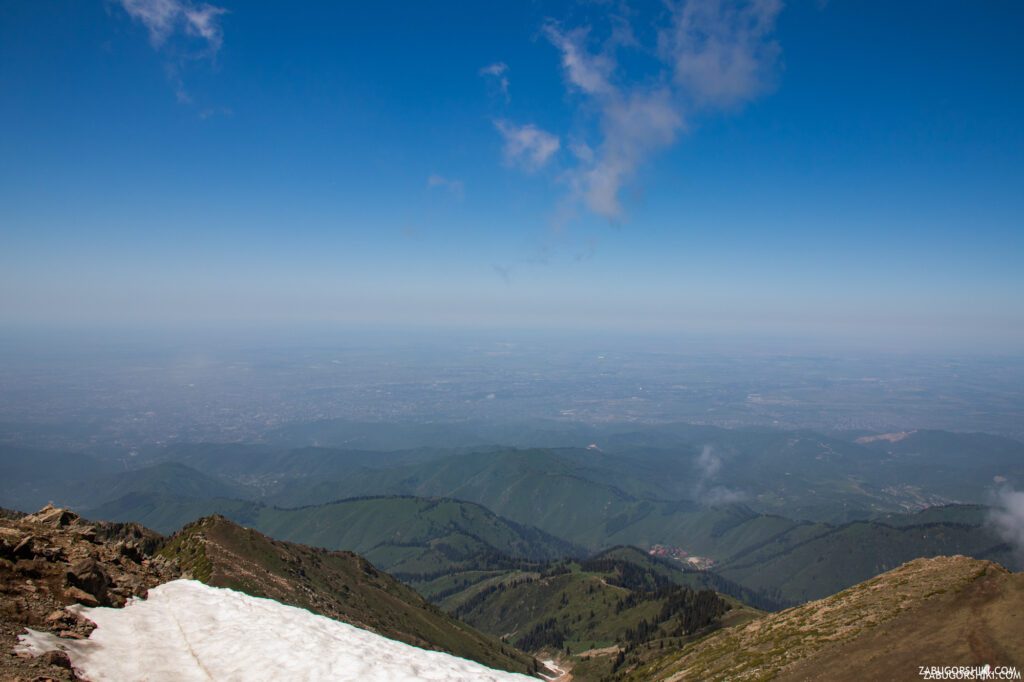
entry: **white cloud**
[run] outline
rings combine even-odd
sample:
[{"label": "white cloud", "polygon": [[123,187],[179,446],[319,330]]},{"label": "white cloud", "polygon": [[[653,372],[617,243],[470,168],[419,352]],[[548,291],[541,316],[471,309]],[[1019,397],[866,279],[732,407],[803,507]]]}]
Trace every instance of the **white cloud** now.
[{"label": "white cloud", "polygon": [[[612,16],[610,38],[594,47],[590,27],[564,29],[552,21],[544,25],[543,34],[559,52],[561,65],[569,91],[582,97],[582,111],[596,122],[583,134],[571,135],[575,163],[565,172],[575,198],[595,214],[614,220],[623,216],[619,194],[651,156],[675,143],[694,112],[736,107],[769,89],[779,47],[770,37],[780,6],[779,0],[687,0],[670,6],[668,25],[657,28],[658,48],[646,51],[625,19]],[[631,49],[657,56],[655,71],[630,81],[619,67],[617,51]],[[506,158],[514,155],[518,147],[510,146],[509,129],[498,126],[506,140]]]},{"label": "white cloud", "polygon": [[651,154],[672,144],[684,123],[682,116],[673,105],[671,95],[666,89],[638,90],[627,95],[619,93],[604,103],[601,126],[602,140],[596,155],[590,163],[581,165],[575,174],[579,192],[590,210],[605,217],[613,219],[621,217],[622,211],[618,196],[622,187],[631,179],[639,165]]},{"label": "white cloud", "polygon": [[610,78],[616,62],[608,55],[595,55],[588,52],[586,46],[589,29],[580,28],[564,33],[558,29],[556,25],[549,23],[544,28],[545,36],[562,52],[562,66],[570,83],[588,95],[604,95],[613,94],[614,89],[611,85]]},{"label": "white cloud", "polygon": [[1001,538],[1012,546],[1019,557],[1024,561],[1024,492],[1014,490],[1008,487],[1004,487],[996,492],[994,505],[990,515],[989,521]]},{"label": "white cloud", "polygon": [[132,18],[139,21],[148,29],[153,47],[161,47],[173,31],[180,12],[180,2],[176,0],[120,0],[121,6]]},{"label": "white cloud", "polygon": [[[190,104],[194,102],[185,85],[182,73],[187,63],[196,59],[207,58],[213,59],[223,44],[223,32],[219,19],[228,10],[205,3],[195,4],[187,0],[118,0],[119,4],[132,19],[142,24],[148,31],[151,45],[157,50],[164,52],[167,58],[163,68],[179,103]],[[186,40],[172,41],[175,35],[185,36]],[[201,49],[194,49],[197,41],[202,45]]]},{"label": "white cloud", "polygon": [[205,55],[214,56],[223,44],[223,32],[218,19],[228,10],[205,3],[195,4],[186,0],[118,0],[121,6],[130,17],[144,25],[149,33],[151,43],[156,49],[161,49],[176,32],[181,31],[186,35],[202,40],[205,44]]},{"label": "white cloud", "polygon": [[225,9],[206,4],[197,7],[193,7],[183,10],[186,22],[186,32],[194,36],[200,37],[206,41],[211,51],[215,53],[220,49],[223,41],[223,32],[217,18],[226,13]]},{"label": "white cloud", "polygon": [[717,475],[721,468],[722,464],[721,458],[715,453],[714,448],[710,445],[705,445],[702,449],[697,461],[697,466],[702,480],[712,479]]},{"label": "white cloud", "polygon": [[497,83],[500,90],[507,100],[509,99],[509,90],[510,82],[507,74],[510,68],[503,62],[496,62],[480,69],[480,75],[486,77],[493,78]]},{"label": "white cloud", "polygon": [[450,192],[454,195],[461,199],[464,195],[464,183],[460,180],[447,178],[437,174],[430,174],[427,180],[427,186],[431,188],[442,188]]},{"label": "white cloud", "polygon": [[[562,55],[562,65],[566,79],[573,88],[590,97],[599,115],[599,142],[596,149],[584,144],[576,145],[578,165],[568,174],[575,193],[592,212],[616,220],[622,213],[619,196],[622,186],[631,179],[637,168],[651,153],[672,144],[684,121],[671,90],[663,84],[618,85],[613,80],[616,64],[610,53],[595,54],[588,50],[586,43],[589,32],[583,29],[564,32],[551,23],[545,27],[545,34]],[[613,47],[625,43],[613,35]]]},{"label": "white cloud", "polygon": [[481,75],[501,76],[507,72],[508,66],[503,62],[496,62],[481,69],[480,71]]},{"label": "white cloud", "polygon": [[723,460],[715,451],[714,447],[706,444],[695,462],[698,474],[693,493],[695,499],[699,502],[706,505],[721,505],[735,503],[744,500],[746,496],[742,492],[720,485],[715,485],[715,481],[723,466]]},{"label": "white cloud", "polygon": [[671,27],[659,33],[659,49],[663,57],[672,67],[674,81],[684,94],[700,105],[733,107],[752,99],[770,86],[772,71],[780,50],[777,42],[770,39],[776,17],[781,9],[781,0],[752,0],[745,2],[724,2],[720,0],[690,0],[675,7]]},{"label": "white cloud", "polygon": [[537,170],[545,165],[560,148],[561,144],[558,137],[531,124],[517,125],[504,120],[498,120],[493,123],[504,139],[504,154],[507,162],[514,165],[518,165],[529,171]]}]

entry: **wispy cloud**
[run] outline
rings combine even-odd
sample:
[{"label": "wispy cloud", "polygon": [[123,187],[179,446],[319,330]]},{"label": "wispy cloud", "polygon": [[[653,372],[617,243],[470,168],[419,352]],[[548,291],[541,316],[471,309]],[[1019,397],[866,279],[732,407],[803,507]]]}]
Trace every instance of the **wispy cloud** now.
[{"label": "wispy cloud", "polygon": [[1024,492],[1015,490],[1009,487],[1003,487],[995,493],[994,503],[989,518],[989,522],[997,533],[1003,540],[1011,545],[1019,558],[1024,562]]},{"label": "wispy cloud", "polygon": [[446,190],[460,199],[464,197],[464,184],[461,180],[448,178],[437,174],[430,174],[427,179],[427,186],[431,188],[440,188]]},{"label": "wispy cloud", "polygon": [[674,9],[672,26],[659,33],[659,49],[665,61],[671,65],[674,81],[684,95],[699,105],[718,107],[732,107],[745,103],[771,86],[774,65],[780,52],[779,44],[771,39],[776,17],[781,9],[781,0],[757,0],[736,3],[717,0],[690,0]]},{"label": "wispy cloud", "polygon": [[595,53],[588,49],[589,29],[564,31],[554,24],[547,24],[544,29],[545,36],[560,51],[563,71],[571,89],[589,99],[598,113],[599,120],[595,146],[579,142],[574,149],[577,163],[568,175],[575,196],[581,199],[589,210],[610,219],[619,219],[623,213],[618,196],[622,187],[633,175],[640,164],[652,153],[671,144],[684,123],[681,111],[670,87],[662,83],[630,85],[617,84],[614,79],[617,66],[613,50],[622,41],[616,41],[605,52]]},{"label": "wispy cloud", "polygon": [[218,18],[226,13],[225,9],[206,4],[198,6],[188,7],[183,10],[186,23],[185,27],[188,34],[205,40],[210,50],[215,53],[221,48],[223,41],[223,32]]},{"label": "wispy cloud", "polygon": [[705,445],[695,463],[697,471],[697,478],[693,493],[695,499],[702,504],[713,505],[729,504],[739,502],[746,498],[742,492],[720,485],[715,484],[723,465],[723,460],[712,445]]},{"label": "wispy cloud", "polygon": [[616,65],[615,61],[610,54],[591,54],[585,45],[590,32],[590,28],[579,28],[564,32],[553,23],[549,23],[544,26],[543,32],[550,42],[562,52],[561,63],[569,83],[585,94],[595,96],[611,94],[615,89],[611,83],[611,78]]},{"label": "wispy cloud", "polygon": [[144,25],[148,30],[152,45],[156,48],[162,47],[172,32],[181,14],[181,8],[179,0],[120,0],[120,5],[131,17]]},{"label": "wispy cloud", "polygon": [[175,91],[176,97],[180,103],[191,103],[192,99],[185,86],[182,72],[186,63],[200,59],[214,59],[223,45],[223,31],[219,19],[227,13],[227,9],[204,3],[193,3],[187,0],[118,0],[119,4],[128,15],[147,29],[150,42],[154,49],[164,54],[167,59],[164,68],[168,79]]},{"label": "wispy cloud", "polygon": [[544,166],[560,148],[561,144],[558,137],[531,124],[517,125],[504,120],[498,120],[493,123],[504,139],[503,153],[508,164],[519,166],[529,171],[534,171]]},{"label": "wispy cloud", "polygon": [[[617,221],[624,214],[619,194],[651,156],[675,143],[693,116],[715,110],[734,109],[769,89],[780,47],[770,38],[781,6],[779,0],[687,0],[670,4],[665,23],[655,28],[657,46],[643,47],[625,18],[612,16],[610,36],[602,42],[594,40],[590,26],[567,28],[553,21],[546,23],[541,33],[559,51],[561,68],[569,91],[578,98],[583,115],[575,118],[594,122],[571,134],[573,161],[565,172],[574,198],[595,214]],[[618,54],[625,49],[655,56],[656,69],[632,79],[622,70]],[[507,130],[498,127],[506,139],[506,158],[509,154]]]},{"label": "wispy cloud", "polygon": [[508,75],[509,67],[503,62],[497,62],[484,67],[479,71],[480,75],[494,80],[497,84],[499,89],[507,101],[511,98],[509,91],[510,83]]},{"label": "wispy cloud", "polygon": [[226,9],[205,3],[195,4],[186,0],[118,0],[121,6],[130,17],[144,25],[149,34],[151,44],[157,49],[164,48],[173,35],[179,33],[199,39],[204,43],[206,52],[212,56],[221,48],[223,41],[223,32],[218,19],[226,13]]}]

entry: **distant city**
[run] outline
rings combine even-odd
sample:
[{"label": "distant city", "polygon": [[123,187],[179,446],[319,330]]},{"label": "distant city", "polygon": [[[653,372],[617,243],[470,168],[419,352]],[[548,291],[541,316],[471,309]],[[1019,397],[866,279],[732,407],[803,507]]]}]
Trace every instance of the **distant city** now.
[{"label": "distant city", "polygon": [[879,433],[928,428],[1024,436],[1024,359],[909,356],[890,354],[835,355],[701,350],[586,346],[587,340],[527,343],[494,339],[446,344],[433,340],[419,344],[345,343],[312,347],[228,348],[201,351],[167,346],[160,350],[62,350],[5,353],[0,361],[0,442],[64,449],[116,448],[125,450],[174,442],[258,442],[284,426],[332,420],[363,422],[519,424],[537,422],[580,424],[684,422],[725,427],[764,427]]}]

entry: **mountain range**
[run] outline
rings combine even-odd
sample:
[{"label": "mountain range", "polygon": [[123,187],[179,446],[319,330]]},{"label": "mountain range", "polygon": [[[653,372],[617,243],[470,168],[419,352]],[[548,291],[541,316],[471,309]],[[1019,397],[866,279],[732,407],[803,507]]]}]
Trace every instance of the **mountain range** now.
[{"label": "mountain range", "polygon": [[0,446],[0,462],[13,473],[0,487],[0,500],[22,508],[29,502],[60,502],[95,518],[142,522],[166,534],[201,516],[217,513],[281,539],[359,552],[429,596],[509,570],[529,569],[521,563],[585,557],[613,546],[666,547],[675,557],[697,557],[699,565],[749,592],[758,603],[784,605],[821,597],[917,557],[958,553],[1017,567],[1017,556],[989,523],[983,480],[1018,481],[1024,445],[1005,437],[932,431],[835,437],[805,432],[664,425],[571,433],[601,439],[589,446],[521,449],[493,446],[442,448],[434,446],[387,452],[279,444],[177,444],[118,461],[72,453],[28,453]]},{"label": "mountain range", "polygon": [[[195,592],[197,618],[228,618],[228,612],[212,605],[223,595],[237,605],[229,591],[264,599],[267,606],[252,603],[252,619],[265,612],[300,629],[313,621],[269,604],[291,606],[412,647],[375,644],[346,651],[345,666],[377,666],[422,672],[435,665],[470,666],[423,657],[423,650],[443,651],[487,665],[500,680],[503,669],[552,679],[570,669],[573,680],[913,679],[921,666],[1024,666],[1024,646],[1019,636],[1024,603],[1023,577],[992,562],[958,556],[916,559],[828,597],[769,614],[707,586],[715,578],[631,547],[618,547],[585,559],[540,563],[448,592],[436,607],[359,555],[277,540],[216,515],[198,519],[168,538],[136,525],[86,521],[68,510],[48,507],[35,514],[0,512],[0,644],[21,654],[0,661],[0,673],[13,679],[73,680],[72,669],[95,670],[118,659],[96,657],[89,607],[100,604],[137,609],[125,596],[153,594],[154,604],[143,627],[151,636],[133,638],[137,646],[150,646],[166,628],[165,647],[205,630],[200,626],[173,630],[168,599],[182,606],[193,591],[181,577],[202,580],[212,592]],[[222,670],[230,653],[206,639],[192,651]],[[119,627],[105,611],[101,617],[108,648]],[[136,669],[151,653],[140,650],[128,654]],[[291,665],[295,663],[273,658],[266,665]],[[260,621],[261,633],[276,622]],[[304,641],[321,641],[325,631]]]}]

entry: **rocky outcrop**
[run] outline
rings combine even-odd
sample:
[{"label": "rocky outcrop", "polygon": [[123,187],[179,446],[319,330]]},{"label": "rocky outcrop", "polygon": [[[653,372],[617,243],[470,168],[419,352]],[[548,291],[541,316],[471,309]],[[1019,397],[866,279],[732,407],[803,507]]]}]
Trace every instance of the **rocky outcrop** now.
[{"label": "rocky outcrop", "polygon": [[49,505],[35,514],[25,515],[7,511],[0,515],[0,680],[77,680],[66,655],[58,653],[33,659],[15,656],[11,652],[18,636],[26,627],[51,632],[61,637],[76,639],[88,637],[94,626],[65,608],[72,604],[121,607],[132,597],[145,596],[149,588],[180,576],[176,562],[155,554],[162,541],[160,536],[136,524],[91,523],[69,510]]}]

